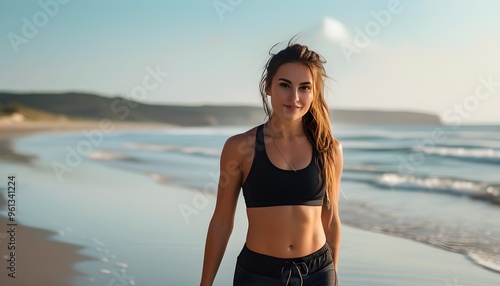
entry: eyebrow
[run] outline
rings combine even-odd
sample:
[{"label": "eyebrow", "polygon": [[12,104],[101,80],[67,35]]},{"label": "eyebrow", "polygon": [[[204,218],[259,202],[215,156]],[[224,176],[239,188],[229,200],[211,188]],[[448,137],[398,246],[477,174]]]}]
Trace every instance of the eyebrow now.
[{"label": "eyebrow", "polygon": [[[284,78],[279,78],[278,80],[284,81],[290,84],[291,84],[293,83],[289,80]],[[309,85],[312,83],[308,82],[303,82],[298,85],[305,85],[309,84]]]}]

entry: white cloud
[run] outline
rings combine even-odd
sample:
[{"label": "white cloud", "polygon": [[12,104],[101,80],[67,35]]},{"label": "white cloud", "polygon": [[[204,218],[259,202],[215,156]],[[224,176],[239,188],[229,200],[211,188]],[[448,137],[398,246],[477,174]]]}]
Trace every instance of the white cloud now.
[{"label": "white cloud", "polygon": [[339,42],[350,41],[350,35],[344,24],[337,20],[331,17],[326,17],[322,20],[321,25],[321,30],[324,36],[331,40],[333,40]]},{"label": "white cloud", "polygon": [[302,34],[299,39],[299,42],[306,44],[312,47],[320,48],[326,46],[336,45],[342,42],[351,41],[351,37],[349,32],[346,28],[344,24],[338,20],[332,17],[325,17],[315,25],[307,29],[303,30]]}]

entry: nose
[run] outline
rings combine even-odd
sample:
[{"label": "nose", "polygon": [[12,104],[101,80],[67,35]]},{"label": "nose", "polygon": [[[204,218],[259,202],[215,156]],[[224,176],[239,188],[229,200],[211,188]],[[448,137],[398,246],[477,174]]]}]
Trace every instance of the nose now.
[{"label": "nose", "polygon": [[293,101],[297,101],[299,98],[299,90],[297,89],[291,89],[289,98]]}]

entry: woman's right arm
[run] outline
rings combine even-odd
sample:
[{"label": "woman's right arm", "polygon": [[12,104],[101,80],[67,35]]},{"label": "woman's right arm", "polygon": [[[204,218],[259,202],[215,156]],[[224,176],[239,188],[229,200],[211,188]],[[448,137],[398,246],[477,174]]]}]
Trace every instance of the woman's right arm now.
[{"label": "woman's right arm", "polygon": [[241,139],[242,134],[231,137],[227,140],[223,148],[220,161],[220,171],[215,210],[209,225],[206,241],[202,274],[200,286],[210,286],[212,285],[221,262],[229,239],[233,228],[235,211],[239,194],[241,187],[242,174],[241,170],[242,156],[238,150],[239,143]]}]

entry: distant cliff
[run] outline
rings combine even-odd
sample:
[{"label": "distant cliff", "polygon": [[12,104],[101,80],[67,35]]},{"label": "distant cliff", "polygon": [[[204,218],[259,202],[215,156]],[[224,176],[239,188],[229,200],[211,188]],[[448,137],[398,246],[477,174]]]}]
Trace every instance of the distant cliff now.
[{"label": "distant cliff", "polygon": [[[22,93],[0,92],[0,116],[8,116],[14,114],[22,114],[26,120],[49,120],[74,119],[99,120],[105,117],[114,121],[155,122],[160,122],[184,126],[229,125],[250,125],[264,122],[265,116],[262,107],[248,106],[222,106],[210,105],[198,106],[158,105],[144,104],[117,97],[112,98],[83,93],[62,93],[58,94],[46,93]],[[341,124],[364,125],[389,124],[410,124],[414,125],[427,124],[441,124],[438,115],[431,114],[399,111],[353,110],[342,110],[336,109],[331,111],[334,126]]]}]

